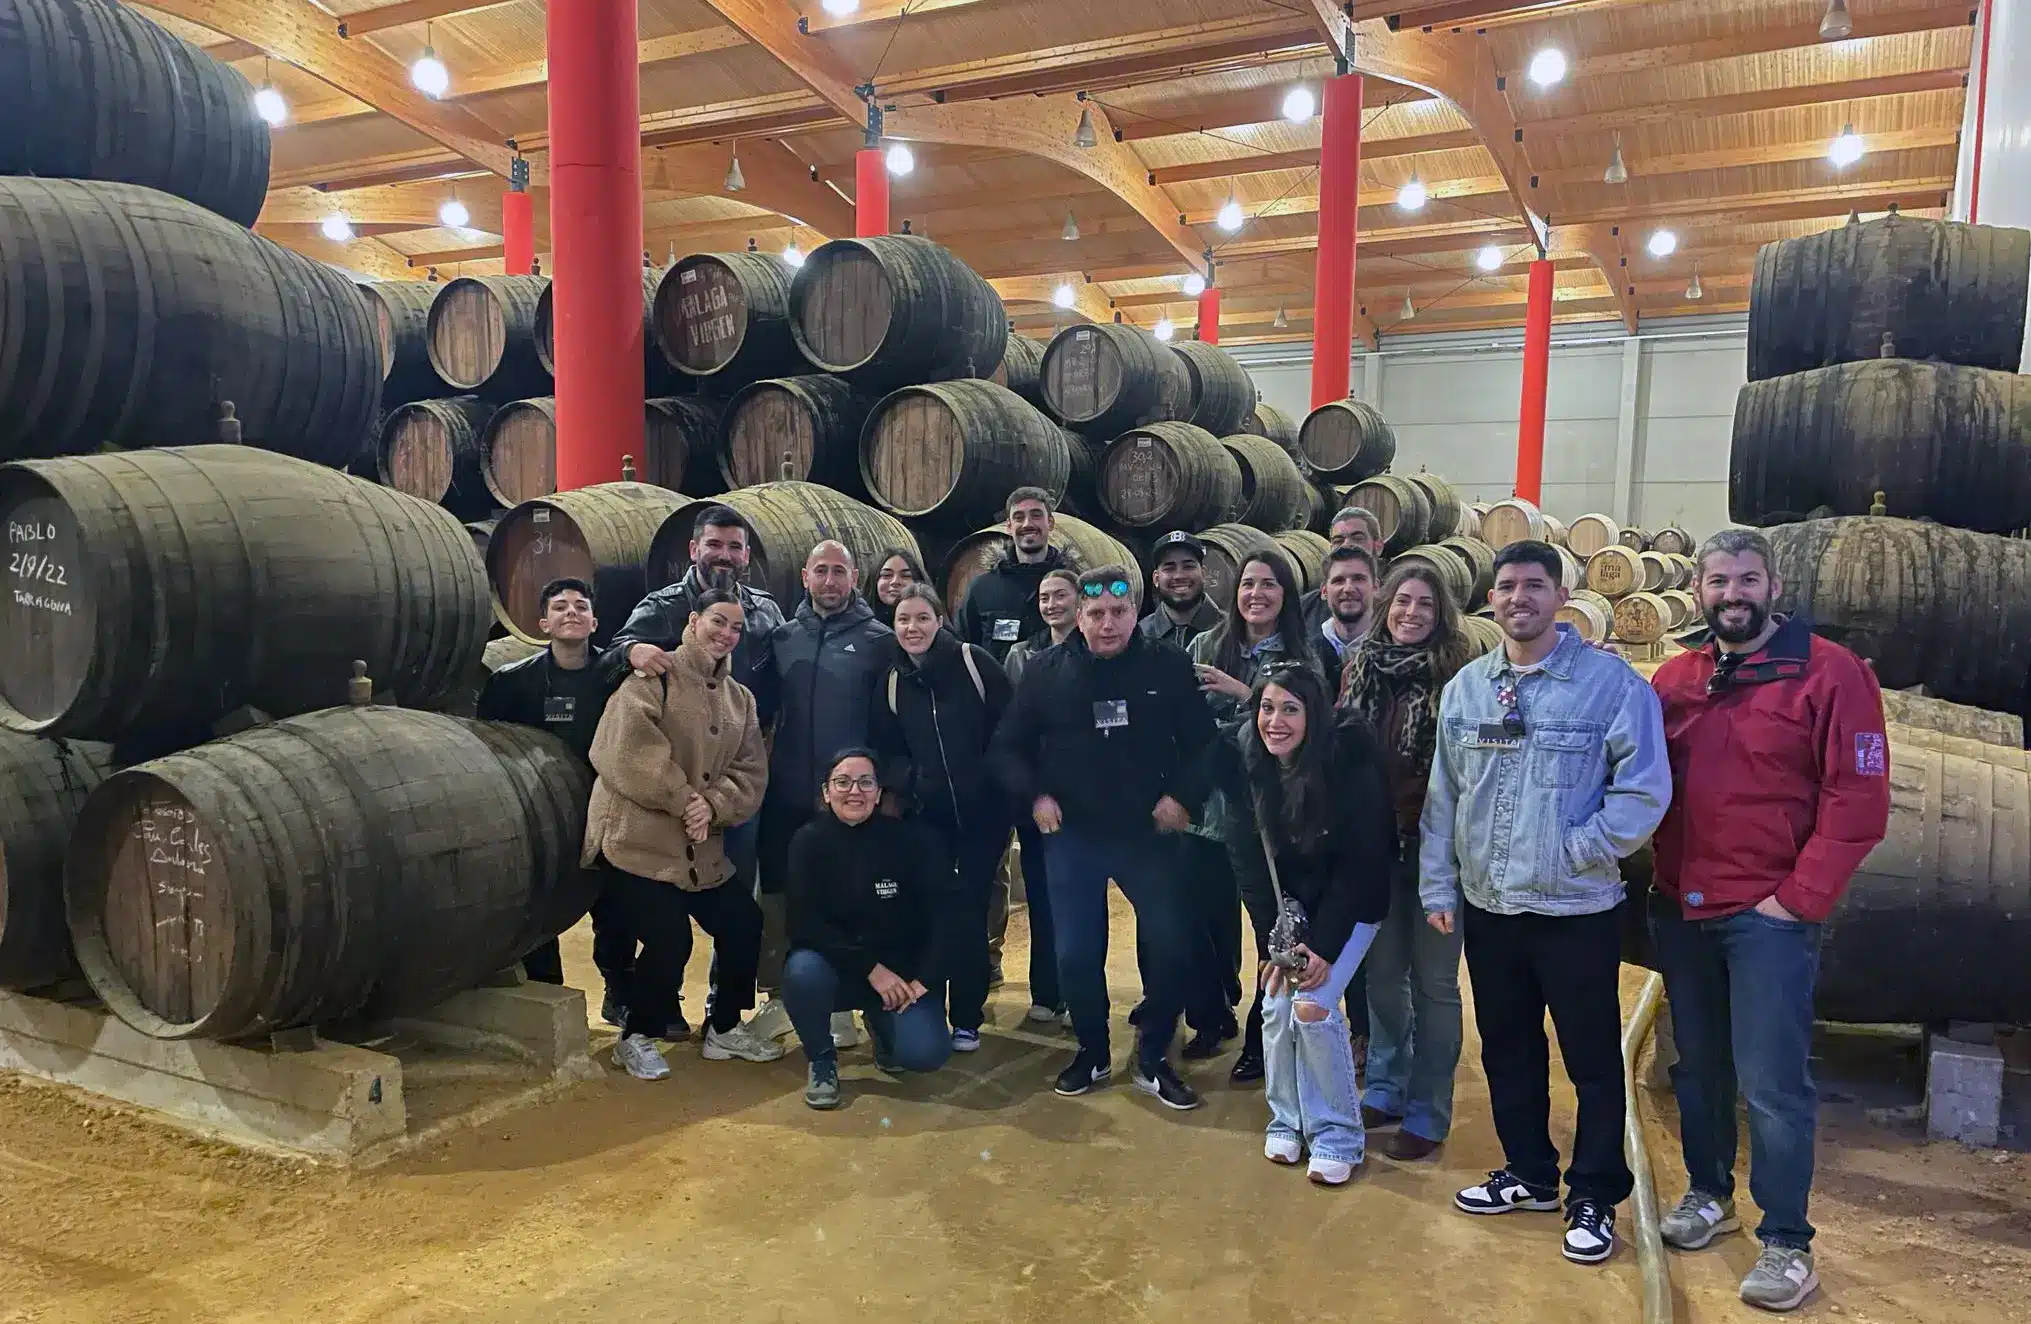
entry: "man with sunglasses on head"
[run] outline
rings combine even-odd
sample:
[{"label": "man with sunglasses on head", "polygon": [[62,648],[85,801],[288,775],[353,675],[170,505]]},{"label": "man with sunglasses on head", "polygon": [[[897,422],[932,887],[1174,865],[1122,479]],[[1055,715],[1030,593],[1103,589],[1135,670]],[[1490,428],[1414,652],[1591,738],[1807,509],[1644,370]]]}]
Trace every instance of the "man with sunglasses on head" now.
[{"label": "man with sunglasses on head", "polygon": [[1614,1251],[1614,1209],[1634,1186],[1622,1152],[1625,1117],[1619,994],[1620,934],[1615,910],[1624,896],[1618,861],[1648,840],[1671,801],[1671,776],[1657,696],[1625,659],[1590,647],[1554,614],[1568,600],[1556,548],[1525,540],[1505,548],[1496,556],[1492,604],[1505,644],[1463,667],[1443,689],[1428,794],[1421,816],[1420,895],[1427,922],[1443,934],[1461,926],[1491,1105],[1506,1165],[1454,1197],[1461,1212],[1484,1215],[1561,1209],[1559,1155],[1550,1137],[1548,1048],[1542,1023],[1548,1009],[1577,1099],[1577,1126],[1566,1182],[1564,1256],[1577,1263],[1603,1263]]},{"label": "man with sunglasses on head", "polygon": [[1059,1095],[1083,1095],[1111,1077],[1105,961],[1108,943],[1107,884],[1112,877],[1135,908],[1137,928],[1153,955],[1141,1013],[1134,1085],[1174,1109],[1196,1108],[1199,1096],[1173,1068],[1167,1056],[1188,987],[1195,930],[1187,900],[1176,882],[1173,836],[1190,826],[1187,806],[1204,802],[1205,763],[1216,730],[1191,664],[1181,651],[1150,640],[1137,628],[1137,599],[1125,566],[1104,566],[1079,576],[1077,630],[1064,644],[1033,657],[989,748],[992,769],[1043,833],[1052,919],[1064,995],[1081,1047],[1056,1082]]}]

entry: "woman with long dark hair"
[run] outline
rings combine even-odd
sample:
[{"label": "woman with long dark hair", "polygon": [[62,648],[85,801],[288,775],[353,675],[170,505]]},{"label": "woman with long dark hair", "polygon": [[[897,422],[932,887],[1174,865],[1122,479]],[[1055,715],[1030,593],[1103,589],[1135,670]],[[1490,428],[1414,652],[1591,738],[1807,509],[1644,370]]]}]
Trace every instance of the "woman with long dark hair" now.
[{"label": "woman with long dark hair", "polygon": [[1369,1038],[1363,1118],[1371,1129],[1402,1122],[1382,1151],[1399,1160],[1421,1159],[1436,1151],[1449,1134],[1455,1072],[1462,1045],[1462,1010],[1458,979],[1463,940],[1458,932],[1442,934],[1425,923],[1417,894],[1418,825],[1437,739],[1440,696],[1447,682],[1469,659],[1471,649],[1458,605],[1437,573],[1426,564],[1412,563],[1397,567],[1385,580],[1370,633],[1349,651],[1342,682],[1342,707],[1362,714],[1376,730],[1392,785],[1400,864],[1393,885],[1391,907],[1367,962]]},{"label": "woman with long dark hair", "polygon": [[910,586],[929,583],[929,578],[915,553],[905,547],[894,546],[884,550],[869,573],[869,582],[864,596],[880,621],[892,628],[895,607],[903,591]]},{"label": "woman with long dark hair", "polygon": [[1390,877],[1395,864],[1396,837],[1381,751],[1372,728],[1357,712],[1335,712],[1326,682],[1310,667],[1285,664],[1264,668],[1253,694],[1253,718],[1242,735],[1242,759],[1257,842],[1281,902],[1266,943],[1267,958],[1260,968],[1266,1092],[1270,1110],[1264,1155],[1275,1163],[1295,1164],[1310,1151],[1309,1178],[1322,1186],[1344,1184],[1365,1158],[1365,1143],[1350,1036],[1339,1005],[1390,906]]}]

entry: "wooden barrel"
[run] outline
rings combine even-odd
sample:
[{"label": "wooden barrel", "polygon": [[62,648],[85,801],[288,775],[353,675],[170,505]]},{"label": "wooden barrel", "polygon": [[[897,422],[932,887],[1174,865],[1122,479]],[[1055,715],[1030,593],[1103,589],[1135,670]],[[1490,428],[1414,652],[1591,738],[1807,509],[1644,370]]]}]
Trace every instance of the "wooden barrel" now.
[{"label": "wooden barrel", "polygon": [[675,490],[695,492],[720,490],[716,483],[702,487],[689,480],[709,473],[718,476],[722,406],[718,401],[694,396],[670,396],[646,399],[644,449],[637,459],[637,475],[643,482]]},{"label": "wooden barrel", "polygon": [[882,399],[868,416],[859,441],[859,474],[874,503],[896,516],[971,529],[998,516],[1011,490],[1028,484],[1049,491],[1054,507],[1062,500],[1070,478],[1071,458],[1062,428],[1010,389],[980,378],[900,388]]},{"label": "wooden barrel", "polygon": [[1479,656],[1503,647],[1505,636],[1499,625],[1491,617],[1478,615],[1463,616],[1463,624],[1472,656]]},{"label": "wooden barrel", "polygon": [[1605,547],[1621,545],[1622,527],[1611,517],[1605,514],[1591,513],[1578,516],[1567,529],[1566,546],[1577,555],[1586,560]]},{"label": "wooden barrel", "polygon": [[1673,525],[1660,529],[1652,535],[1650,549],[1660,553],[1691,556],[1696,552],[1698,543],[1690,533],[1681,527]]},{"label": "wooden barrel", "polygon": [[378,475],[380,483],[446,508],[462,519],[476,518],[495,508],[497,504],[482,473],[483,437],[494,407],[474,395],[421,400],[401,405],[383,419],[378,447]]},{"label": "wooden barrel", "polygon": [[[1114,563],[1127,567],[1139,598],[1144,593],[1144,578],[1138,557],[1129,547],[1088,521],[1060,513],[1053,520],[1049,543],[1060,550],[1075,573]],[[1001,525],[985,527],[956,542],[943,561],[938,580],[948,609],[956,611],[973,581],[1012,552],[1013,544]]]},{"label": "wooden barrel", "polygon": [[1309,483],[1295,461],[1275,443],[1253,434],[1241,433],[1223,437],[1222,442],[1240,469],[1242,484],[1242,508],[1237,520],[1272,533],[1306,527],[1312,519],[1317,490]]},{"label": "wooden barrel", "polygon": [[1297,572],[1300,586],[1306,593],[1323,586],[1327,559],[1332,546],[1324,537],[1306,529],[1292,529],[1275,532],[1271,537],[1287,554]]},{"label": "wooden barrel", "polygon": [[1585,566],[1586,586],[1611,600],[1645,588],[1649,571],[1641,555],[1619,544],[1601,548],[1588,557]]},{"label": "wooden barrel", "polygon": [[504,509],[495,509],[482,519],[467,522],[465,526],[472,536],[475,549],[483,564],[486,550],[500,516],[506,513]]},{"label": "wooden barrel", "polygon": [[835,487],[859,499],[867,496],[859,465],[860,437],[874,400],[839,377],[820,373],[758,380],[739,390],[728,403],[723,419],[719,465],[726,487],[737,488],[784,480],[786,462],[790,479]]},{"label": "wooden barrel", "polygon": [[1998,711],[2023,712],[2027,674],[2031,674],[2031,542],[1884,517],[1845,517],[1788,524],[1768,530],[1781,587],[1778,610],[1805,613],[1818,632],[1870,659],[1884,688],[1923,686],[1936,697]]},{"label": "wooden barrel", "polygon": [[1583,563],[1562,545],[1552,544],[1561,564],[1561,585],[1570,592],[1585,587],[1585,568]]},{"label": "wooden barrel", "polygon": [[668,364],[684,377],[711,381],[715,389],[727,391],[764,378],[790,376],[809,368],[795,341],[790,324],[791,271],[777,256],[736,252],[699,254],[682,257],[663,273],[653,299],[654,340]]},{"label": "wooden barrel", "polygon": [[1039,409],[1045,408],[1042,390],[1042,365],[1047,343],[1010,331],[1002,360],[988,379],[1011,390]]},{"label": "wooden barrel", "polygon": [[1241,568],[1253,557],[1268,555],[1280,558],[1291,570],[1293,577],[1302,584],[1303,578],[1297,557],[1270,535],[1250,526],[1236,523],[1222,523],[1195,533],[1206,549],[1204,572],[1206,597],[1224,613],[1230,609]]},{"label": "wooden barrel", "polygon": [[380,400],[386,409],[410,402],[456,394],[437,374],[430,361],[427,330],[429,310],[440,287],[425,281],[387,281],[366,283],[357,288],[368,304],[381,357],[383,380]]},{"label": "wooden barrel", "polygon": [[1693,594],[1682,589],[1672,588],[1657,594],[1669,607],[1667,626],[1670,631],[1681,630],[1698,619],[1701,613],[1697,599]]},{"label": "wooden barrel", "polygon": [[[508,402],[490,414],[481,439],[481,473],[488,493],[500,506],[511,507],[557,491],[555,397],[543,396]],[[645,401],[643,443],[634,453],[637,476],[646,482],[659,476],[669,480],[690,471],[693,460],[710,456],[717,417],[712,404],[678,397]]]},{"label": "wooden barrel", "polygon": [[1365,480],[1353,486],[1346,494],[1346,504],[1367,509],[1377,517],[1384,542],[1382,550],[1386,555],[1393,556],[1409,548],[1426,542],[1432,521],[1430,502],[1424,488],[1407,478],[1385,474]]},{"label": "wooden barrel", "polygon": [[244,443],[338,467],[353,461],[373,435],[381,390],[381,359],[367,302],[338,270],[296,254],[181,199],[128,184],[0,177],[0,407],[0,460],[217,439],[221,400],[233,402]]},{"label": "wooden barrel", "polygon": [[1867,515],[1878,491],[1895,514],[1989,532],[2010,533],[2031,520],[2031,379],[2009,371],[1897,359],[1845,363],[1747,384],[1738,395],[1730,460],[1730,516],[1746,524],[1786,523],[1824,507],[1838,514]]},{"label": "wooden barrel", "polygon": [[1622,526],[1617,540],[1621,546],[1639,552],[1650,548],[1650,534],[1641,528],[1632,526]]},{"label": "wooden barrel", "polygon": [[1666,553],[1665,557],[1667,568],[1667,578],[1666,587],[1672,589],[1681,589],[1690,588],[1697,580],[1697,567],[1691,557],[1676,553]]},{"label": "wooden barrel", "polygon": [[1570,597],[1574,599],[1590,601],[1607,611],[1612,612],[1613,601],[1589,587],[1572,590]]},{"label": "wooden barrel", "polygon": [[454,517],[434,506],[313,464],[242,447],[203,446],[17,463],[0,469],[0,525],[9,531],[15,590],[0,599],[0,724],[15,730],[109,740],[140,730],[188,728],[246,705],[280,717],[341,702],[356,657],[403,706],[432,707],[451,700],[488,635],[485,590],[470,535]]},{"label": "wooden barrel", "polygon": [[804,357],[821,370],[847,375],[867,389],[990,374],[1004,352],[1009,329],[1005,308],[993,287],[943,246],[918,236],[883,235],[830,241],[815,250],[793,277],[790,301],[791,331]]},{"label": "wooden barrel", "polygon": [[1423,544],[1411,547],[1389,559],[1392,571],[1408,563],[1426,565],[1439,576],[1456,605],[1471,603],[1475,579],[1474,569],[1460,552],[1453,547],[1436,544]]},{"label": "wooden barrel", "polygon": [[546,395],[552,388],[552,377],[539,356],[535,332],[536,309],[550,278],[530,275],[459,277],[441,287],[427,317],[428,352],[433,369],[449,386],[462,391],[476,391],[495,399],[515,399]]},{"label": "wooden barrel", "polygon": [[[692,380],[676,372],[657,345],[653,314],[655,301],[665,270],[645,264],[642,269],[644,360],[644,393],[646,397],[666,397],[691,388]],[[556,371],[554,333],[553,285],[546,280],[539,296],[534,316],[534,333],[538,358],[545,372],[554,377]]]},{"label": "wooden barrel", "polygon": [[1648,644],[1661,640],[1671,627],[1671,607],[1657,594],[1640,590],[1617,599],[1612,613],[1615,637],[1627,643]]},{"label": "wooden barrel", "polygon": [[1379,410],[1363,401],[1350,399],[1329,402],[1310,412],[1299,429],[1298,448],[1315,476],[1337,482],[1360,482],[1384,472],[1396,457],[1396,435]]},{"label": "wooden barrel", "polygon": [[109,1009],[134,1028],[159,1039],[231,1038],[358,1015],[373,1018],[420,1012],[492,975],[584,914],[597,892],[595,877],[577,868],[591,772],[560,740],[532,729],[380,707],[336,708],[276,723],[124,770],[97,788],[78,817],[68,872],[69,923],[80,966]]},{"label": "wooden barrel", "polygon": [[1565,547],[1567,542],[1567,532],[1563,523],[1549,514],[1544,514],[1542,518],[1545,530],[1544,540],[1555,546]]},{"label": "wooden barrel", "polygon": [[1257,390],[1247,371],[1233,355],[1214,344],[1197,341],[1174,343],[1170,347],[1185,367],[1189,388],[1186,420],[1221,437],[1243,431],[1243,423],[1250,418],[1257,402]]},{"label": "wooden barrel", "polygon": [[1461,525],[1466,514],[1466,508],[1457,490],[1442,478],[1427,471],[1406,475],[1406,479],[1424,491],[1432,512],[1426,536],[1434,543],[1462,532]]},{"label": "wooden barrel", "polygon": [[1066,446],[1069,463],[1069,475],[1064,498],[1060,509],[1089,520],[1105,519],[1105,509],[1099,498],[1098,483],[1101,464],[1105,456],[1107,444],[1057,424]]},{"label": "wooden barrel", "polygon": [[1663,553],[1655,551],[1647,551],[1639,554],[1639,560],[1643,573],[1642,590],[1654,592],[1670,586],[1670,580],[1673,572],[1671,563]]},{"label": "wooden barrel", "polygon": [[1150,423],[1182,420],[1190,408],[1190,379],[1183,362],[1169,347],[1140,329],[1123,323],[1066,326],[1051,339],[1041,363],[1041,390],[1047,410],[1067,425],[1098,438],[1110,439],[1131,428]]},{"label": "wooden barrel", "polygon": [[1967,705],[1957,704],[1907,691],[1884,689],[1881,694],[1886,719],[1899,725],[1928,730],[2016,750],[2025,748],[2023,720],[2019,714],[1995,712]]},{"label": "wooden barrel", "polygon": [[1879,358],[1887,334],[1898,357],[2017,371],[2024,345],[2031,232],[1895,215],[1764,245],[1758,252],[1751,283],[1747,373],[1751,381],[1777,378],[1834,364]]},{"label": "wooden barrel", "polygon": [[1299,444],[1299,422],[1280,409],[1265,402],[1258,401],[1250,415],[1244,419],[1239,430],[1268,438],[1279,445],[1305,468],[1309,477],[1309,468]]},{"label": "wooden barrel", "polygon": [[649,590],[644,569],[653,540],[666,517],[690,499],[681,493],[652,484],[625,481],[581,488],[526,500],[500,517],[487,551],[486,568],[496,617],[511,633],[532,643],[545,641],[539,628],[541,588],[559,578],[576,578],[592,584],[600,626],[593,643],[603,647]]},{"label": "wooden barrel", "polygon": [[1237,461],[1216,436],[1192,424],[1163,421],[1132,429],[1116,439],[1103,456],[1097,485],[1101,502],[1111,519],[1133,528],[1191,529],[1230,521],[1242,507],[1243,480]]},{"label": "wooden barrel", "polygon": [[1575,597],[1559,608],[1556,614],[1557,621],[1572,625],[1582,638],[1590,642],[1605,642],[1610,636],[1613,625],[1613,611],[1590,599]]},{"label": "wooden barrel", "polygon": [[1482,539],[1498,550],[1516,542],[1528,540],[1549,541],[1549,528],[1542,513],[1534,503],[1521,498],[1511,498],[1491,503],[1481,519]]},{"label": "wooden barrel", "polygon": [[63,867],[70,830],[89,793],[104,779],[111,765],[112,746],[91,742],[55,740],[0,731],[0,988],[31,989],[54,982],[75,970],[64,912]]},{"label": "wooden barrel", "polygon": [[1487,602],[1493,584],[1496,549],[1477,537],[1457,536],[1444,539],[1438,544],[1454,552],[1473,572],[1472,585],[1469,596],[1458,604],[1464,610],[1476,609]]},{"label": "wooden barrel", "polygon": [[863,575],[873,572],[884,549],[904,547],[923,564],[921,545],[914,534],[892,515],[824,486],[792,480],[738,488],[710,501],[692,501],[673,510],[656,532],[646,560],[651,586],[662,586],[677,582],[690,568],[689,547],[697,517],[710,505],[725,504],[741,516],[750,530],[749,582],[772,593],[788,613],[802,597],[801,570],[812,549],[822,540],[838,540],[851,551]]},{"label": "wooden barrel", "polygon": [[261,213],[269,183],[271,130],[251,110],[254,89],[239,72],[125,6],[100,0],[10,0],[0,24],[0,122],[16,127],[0,145],[0,175],[114,181],[162,190],[246,227]]}]

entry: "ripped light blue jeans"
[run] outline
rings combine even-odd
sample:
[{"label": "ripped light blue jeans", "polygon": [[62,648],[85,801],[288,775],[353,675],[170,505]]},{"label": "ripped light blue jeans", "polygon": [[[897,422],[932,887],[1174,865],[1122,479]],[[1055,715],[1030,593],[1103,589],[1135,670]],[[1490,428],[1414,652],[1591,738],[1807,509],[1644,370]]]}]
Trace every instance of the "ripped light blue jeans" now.
[{"label": "ripped light blue jeans", "polygon": [[[1264,999],[1263,1012],[1266,1098],[1271,1112],[1268,1135],[1302,1139],[1313,1156],[1358,1165],[1365,1158],[1365,1140],[1349,1028],[1341,1007],[1346,986],[1360,966],[1378,930],[1375,924],[1360,924],[1355,927],[1323,984],[1312,990],[1294,993],[1288,989]],[[1326,1015],[1317,1021],[1299,1019],[1295,1007],[1306,1003],[1325,1008]]]}]

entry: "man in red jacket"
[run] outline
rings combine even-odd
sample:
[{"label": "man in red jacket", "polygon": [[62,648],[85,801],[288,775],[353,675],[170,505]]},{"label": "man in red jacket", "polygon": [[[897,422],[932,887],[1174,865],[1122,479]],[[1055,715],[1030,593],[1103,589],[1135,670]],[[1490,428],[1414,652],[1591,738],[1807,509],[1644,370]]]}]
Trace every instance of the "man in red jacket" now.
[{"label": "man in red jacket", "polygon": [[1674,658],[1656,671],[1673,779],[1672,804],[1654,836],[1655,886],[1651,917],[1681,1058],[1671,1070],[1691,1188],[1660,1229],[1666,1242],[1693,1251],[1739,1225],[1732,1200],[1738,1087],[1749,1103],[1752,1193],[1764,1215],[1757,1233],[1765,1248],[1740,1288],[1744,1301],[1776,1312],[1794,1309],[1816,1289],[1807,1206],[1813,1171],[1817,1099],[1808,1064],[1821,930],[1857,867],[1885,834],[1889,805],[1887,740],[1878,684],[1866,664],[1845,648],[1811,634],[1803,621],[1771,614],[1780,586],[1769,544],[1754,530],[1726,530],[1708,539],[1700,550],[1698,594],[1714,642]]}]

